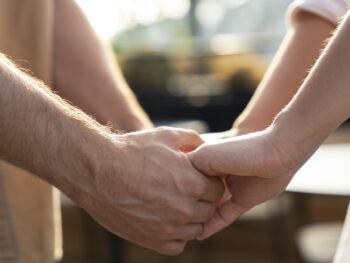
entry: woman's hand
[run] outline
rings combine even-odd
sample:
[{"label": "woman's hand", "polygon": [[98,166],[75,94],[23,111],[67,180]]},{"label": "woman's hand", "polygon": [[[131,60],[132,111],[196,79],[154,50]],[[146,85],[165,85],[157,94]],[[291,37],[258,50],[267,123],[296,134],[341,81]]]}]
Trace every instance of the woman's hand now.
[{"label": "woman's hand", "polygon": [[220,176],[227,179],[225,179],[230,194],[226,194],[225,197],[218,206],[217,212],[213,219],[206,223],[203,231],[199,239],[204,239],[210,236],[234,222],[238,217],[251,208],[281,193],[286,187],[294,174],[307,158],[306,156],[298,156],[298,158],[294,158],[296,150],[292,149],[292,145],[288,146],[287,139],[280,143],[277,137],[271,128],[263,131],[241,136],[221,140],[211,144],[204,144],[191,153],[189,155],[195,167],[204,173],[213,176]]},{"label": "woman's hand", "polygon": [[[350,41],[350,11],[349,11],[328,43],[317,62],[301,85],[297,93],[276,117],[271,127],[263,131],[244,136],[218,141],[214,144],[204,144],[189,155],[194,165],[202,172],[215,176],[231,176],[226,179],[227,186],[232,196],[221,204],[214,219],[207,223],[200,238],[205,238],[209,236],[233,222],[237,217],[254,206],[267,200],[283,191],[294,174],[315,151],[328,135],[350,116],[349,99],[350,95],[349,82],[350,78],[348,70],[350,63],[349,45]],[[280,90],[287,81],[281,81],[278,77],[276,87]],[[275,101],[267,98],[269,110],[272,105],[276,105]],[[255,112],[261,114],[261,108],[255,108]],[[273,111],[277,113],[283,104]],[[288,69],[285,74],[290,75]],[[269,123],[270,119],[263,124]],[[256,123],[252,118],[252,123]],[[246,126],[241,123],[241,127]]]}]

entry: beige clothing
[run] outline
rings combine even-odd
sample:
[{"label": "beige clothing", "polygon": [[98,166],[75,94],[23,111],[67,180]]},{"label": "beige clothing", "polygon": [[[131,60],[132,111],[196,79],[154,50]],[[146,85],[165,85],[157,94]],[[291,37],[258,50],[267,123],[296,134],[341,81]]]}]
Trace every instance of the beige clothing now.
[{"label": "beige clothing", "polygon": [[[59,205],[59,196],[57,191],[47,184],[29,173],[0,160],[0,263],[16,263],[20,262],[31,263],[41,263],[52,262],[62,254],[61,244],[61,237]],[[32,71],[34,75],[50,85],[52,81],[52,40],[53,18],[53,0],[0,0],[0,52],[10,56],[17,64]]]}]

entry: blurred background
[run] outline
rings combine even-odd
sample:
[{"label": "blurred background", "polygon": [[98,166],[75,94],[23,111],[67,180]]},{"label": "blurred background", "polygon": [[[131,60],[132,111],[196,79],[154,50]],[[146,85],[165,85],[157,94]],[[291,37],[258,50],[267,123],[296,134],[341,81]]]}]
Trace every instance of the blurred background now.
[{"label": "blurred background", "polygon": [[[106,0],[77,0],[88,16],[93,26],[103,39],[111,43],[130,86],[136,94],[141,104],[156,124],[167,124],[194,129],[200,132],[210,132],[227,130],[248,102],[276,51],[286,31],[286,10],[292,0],[130,0],[126,1]],[[80,209],[63,196],[64,263],[79,262],[194,262],[331,262],[338,239],[348,202],[347,197],[286,193],[281,196],[255,208],[236,223],[207,241],[190,243],[183,255],[176,257],[165,257],[139,247],[112,235],[102,229]]]},{"label": "blurred background", "polygon": [[203,121],[201,128],[210,131],[229,129],[234,119],[242,110],[256,87],[285,32],[285,12],[291,1],[287,0],[170,0],[150,0],[116,1],[103,0],[98,2],[83,0],[79,2],[90,18],[92,24],[102,37],[111,42],[120,62],[128,82],[137,95],[141,103],[156,123],[171,120],[198,120]]}]

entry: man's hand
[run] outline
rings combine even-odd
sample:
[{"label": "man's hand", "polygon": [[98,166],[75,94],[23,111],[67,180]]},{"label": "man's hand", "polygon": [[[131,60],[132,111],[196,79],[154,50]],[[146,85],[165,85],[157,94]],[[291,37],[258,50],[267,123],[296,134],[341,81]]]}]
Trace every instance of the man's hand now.
[{"label": "man's hand", "polygon": [[215,203],[222,197],[224,186],[219,178],[209,178],[203,175],[195,169],[183,151],[192,150],[202,144],[202,140],[195,132],[178,129],[161,128],[152,130],[115,136],[115,142],[120,150],[118,156],[102,156],[101,163],[98,173],[94,180],[95,188],[93,192],[89,191],[71,194],[72,199],[77,201],[84,208],[101,224],[114,233],[134,242],[162,253],[174,255],[182,252],[188,240],[196,239],[203,230],[203,224],[212,218],[215,213]]},{"label": "man's hand", "polygon": [[224,199],[220,201],[216,214],[211,221],[205,224],[203,232],[198,239],[205,239],[234,222],[242,214],[253,207],[279,194],[284,190],[296,171],[302,164],[307,157],[305,156],[299,158],[292,161],[293,151],[277,143],[277,142],[269,129],[264,131],[238,137],[223,140],[214,144],[204,144],[192,153],[189,153],[190,158],[197,169],[209,175],[225,178],[226,183],[230,194],[226,194]]},{"label": "man's hand", "polygon": [[42,83],[23,73],[8,60],[0,54],[0,73],[1,87],[0,106],[0,158],[27,170],[52,184],[67,194],[74,201],[82,207],[101,224],[114,233],[143,246],[168,254],[178,254],[183,250],[187,240],[195,239],[203,230],[202,224],[209,220],[215,213],[215,204],[221,197],[224,189],[221,179],[205,177],[193,167],[185,152],[195,149],[203,142],[195,132],[178,129],[165,128],[121,135],[115,135],[79,110],[73,107],[51,92]]}]

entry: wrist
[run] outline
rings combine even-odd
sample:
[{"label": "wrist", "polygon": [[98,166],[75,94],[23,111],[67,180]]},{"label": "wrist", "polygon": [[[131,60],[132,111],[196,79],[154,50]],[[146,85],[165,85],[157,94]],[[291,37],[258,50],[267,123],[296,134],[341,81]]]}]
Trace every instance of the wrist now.
[{"label": "wrist", "polygon": [[[67,146],[65,147],[59,146],[62,151],[61,157],[56,160],[56,164],[51,167],[49,172],[47,169],[41,174],[48,176],[48,181],[64,192],[77,203],[83,206],[86,201],[97,194],[102,194],[99,189],[99,182],[104,179],[107,173],[116,173],[121,171],[115,167],[118,166],[118,156],[121,152],[120,141],[111,133],[98,129],[87,129],[81,126],[80,122],[70,126],[70,135],[66,134]],[[115,177],[119,177],[119,174],[115,174]]]},{"label": "wrist", "polygon": [[303,123],[303,117],[292,111],[284,110],[280,113],[279,113],[269,128],[267,127],[269,140],[273,144],[280,154],[281,160],[285,167],[300,167],[317,149],[323,140],[322,135],[309,129],[309,126]]}]

